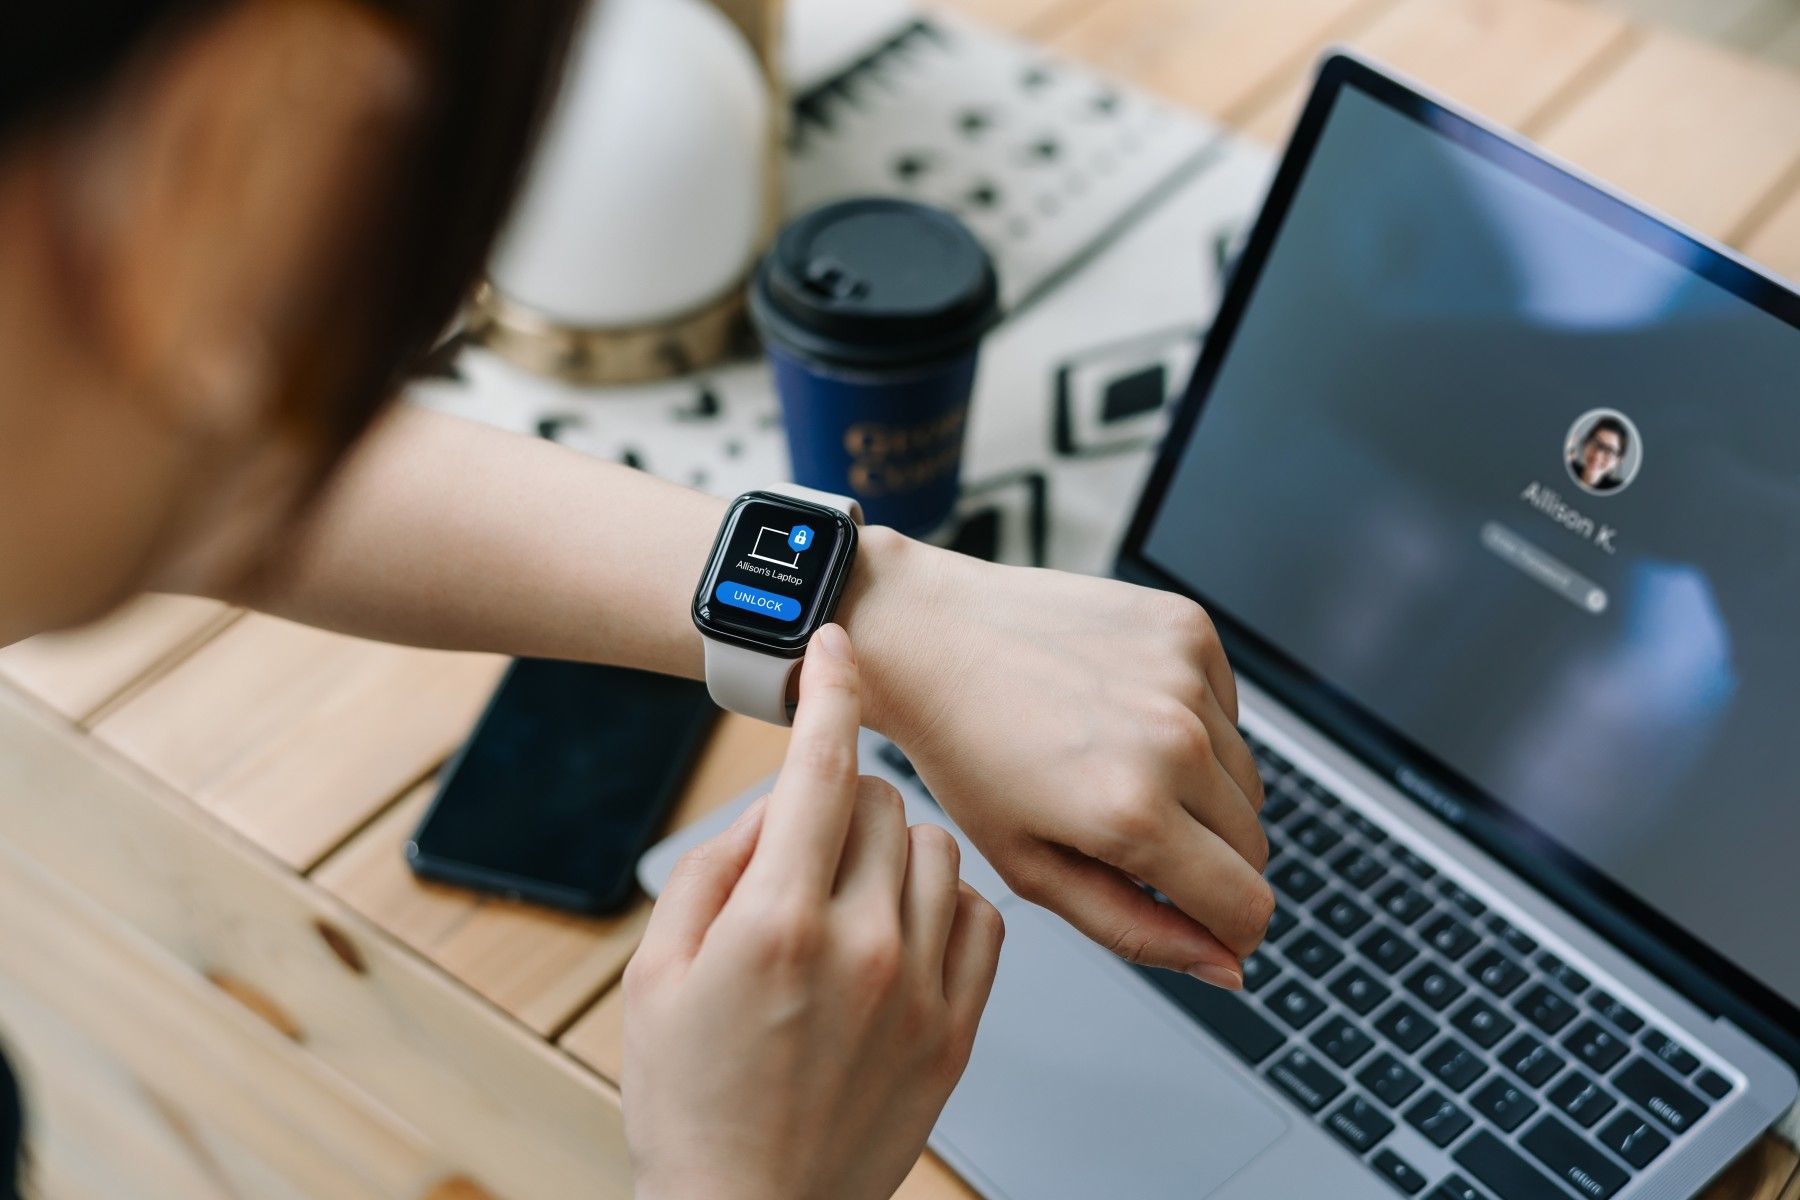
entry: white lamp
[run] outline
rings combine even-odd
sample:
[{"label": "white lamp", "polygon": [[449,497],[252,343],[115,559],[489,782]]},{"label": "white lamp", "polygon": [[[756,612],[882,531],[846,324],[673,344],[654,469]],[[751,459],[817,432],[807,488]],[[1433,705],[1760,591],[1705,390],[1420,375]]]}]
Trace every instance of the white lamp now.
[{"label": "white lamp", "polygon": [[742,286],[767,228],[774,106],[769,81],[740,29],[707,0],[600,0],[576,36],[568,79],[477,301],[474,333],[496,350],[535,370],[580,382],[624,382],[671,374],[717,357],[727,349],[742,309]]}]

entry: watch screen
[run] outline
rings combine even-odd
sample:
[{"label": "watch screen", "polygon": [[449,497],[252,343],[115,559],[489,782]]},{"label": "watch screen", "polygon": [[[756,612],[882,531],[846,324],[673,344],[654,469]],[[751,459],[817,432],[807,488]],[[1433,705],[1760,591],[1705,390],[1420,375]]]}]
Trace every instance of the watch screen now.
[{"label": "watch screen", "polygon": [[739,503],[730,514],[713,567],[696,600],[696,614],[706,626],[747,636],[761,643],[801,643],[819,623],[817,609],[836,577],[854,531],[847,518],[828,510],[751,498]]}]

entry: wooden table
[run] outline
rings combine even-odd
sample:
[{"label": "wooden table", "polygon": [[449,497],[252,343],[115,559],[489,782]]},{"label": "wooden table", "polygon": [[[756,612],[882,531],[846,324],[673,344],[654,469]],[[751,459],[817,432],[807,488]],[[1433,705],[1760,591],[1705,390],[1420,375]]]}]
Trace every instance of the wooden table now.
[{"label": "wooden table", "polygon": [[[646,904],[610,921],[576,919],[415,882],[403,867],[400,845],[426,803],[433,771],[464,735],[503,664],[495,658],[399,649],[346,639],[197,601],[147,598],[89,630],[0,650],[0,1025],[15,1041],[36,1107],[37,1191],[44,1197],[406,1196],[431,1198],[625,1196],[630,1188],[617,1111],[621,1005],[614,985],[642,930]],[[1594,0],[957,0],[957,8],[1099,65],[1273,142],[1286,133],[1311,59],[1331,40],[1356,44],[1790,276],[1800,276],[1800,79],[1667,32],[1635,25]],[[689,821],[773,768],[784,744],[776,731],[737,718],[722,724],[679,814]],[[1731,1200],[1800,1200],[1795,1151],[1768,1138],[1714,1189]],[[926,1158],[901,1193],[915,1200],[969,1195],[942,1165]]]}]

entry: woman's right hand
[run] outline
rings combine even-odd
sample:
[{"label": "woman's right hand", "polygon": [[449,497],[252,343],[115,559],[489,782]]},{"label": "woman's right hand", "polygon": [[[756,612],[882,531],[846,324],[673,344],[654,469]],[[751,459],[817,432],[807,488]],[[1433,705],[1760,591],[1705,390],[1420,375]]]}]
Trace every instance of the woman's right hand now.
[{"label": "woman's right hand", "polygon": [[642,945],[626,971],[623,1097],[639,1200],[870,1200],[890,1196],[908,1172],[965,1064],[994,978],[1003,929],[996,909],[960,880],[955,840],[935,825],[906,826],[900,795],[888,784],[856,773],[861,686],[848,636],[832,624],[816,633],[803,672],[793,737],[778,784],[727,830],[682,858],[655,908]]}]

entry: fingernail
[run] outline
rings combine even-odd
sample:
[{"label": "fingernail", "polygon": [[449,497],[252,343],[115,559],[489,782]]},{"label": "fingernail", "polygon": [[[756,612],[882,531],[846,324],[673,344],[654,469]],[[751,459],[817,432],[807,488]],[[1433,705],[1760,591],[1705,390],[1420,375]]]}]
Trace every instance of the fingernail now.
[{"label": "fingernail", "polygon": [[844,661],[854,661],[852,647],[844,630],[838,624],[825,624],[811,638],[811,646],[815,647],[831,658]]},{"label": "fingernail", "polygon": [[1208,963],[1200,963],[1189,967],[1186,973],[1207,984],[1231,991],[1238,991],[1243,989],[1243,978],[1241,972],[1228,968]]}]

